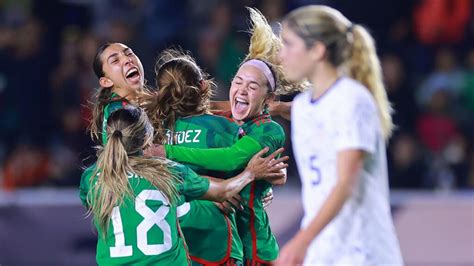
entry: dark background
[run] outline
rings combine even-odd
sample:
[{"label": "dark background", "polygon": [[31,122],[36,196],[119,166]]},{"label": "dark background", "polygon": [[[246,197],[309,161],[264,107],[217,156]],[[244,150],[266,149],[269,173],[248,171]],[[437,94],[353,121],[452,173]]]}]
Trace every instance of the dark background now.
[{"label": "dark background", "polygon": [[[90,113],[87,104],[98,83],[92,71],[91,63],[97,47],[104,42],[122,42],[130,46],[140,57],[145,67],[148,84],[153,85],[154,62],[159,51],[174,44],[190,51],[219,84],[216,99],[227,99],[229,83],[248,48],[248,13],[244,7],[250,6],[259,8],[277,30],[280,19],[289,11],[299,6],[314,3],[327,4],[338,9],[353,21],[367,26],[375,37],[389,97],[395,109],[394,120],[398,127],[389,144],[388,152],[391,188],[400,188],[434,190],[466,189],[474,186],[473,122],[474,100],[474,39],[473,0],[403,1],[396,0],[322,1],[289,0],[233,1],[205,0],[201,1],[117,0],[64,0],[60,1],[2,0],[0,5],[0,187],[10,191],[22,187],[52,186],[57,187],[78,187],[82,167],[93,160],[92,144],[86,130]],[[289,170],[290,176],[289,185],[298,184],[296,169],[293,164]],[[286,129],[289,137],[289,122],[279,119]],[[282,100],[291,100],[291,96],[283,96]],[[289,154],[292,148],[288,142]]]},{"label": "dark background", "polygon": [[[193,0],[55,0],[0,0],[0,265],[89,265],[94,263],[96,240],[90,220],[85,218],[85,210],[80,204],[77,189],[83,167],[93,161],[92,143],[86,131],[90,114],[87,105],[98,84],[92,70],[91,62],[98,46],[105,42],[123,42],[133,49],[144,64],[148,84],[153,86],[154,62],[161,49],[177,44],[190,51],[219,84],[215,99],[227,99],[229,82],[248,49],[248,14],[244,6],[258,7],[278,31],[278,22],[288,11],[305,4],[325,4],[335,7],[353,21],[367,26],[375,38],[384,73],[384,78],[389,97],[395,109],[394,120],[398,128],[389,143],[388,156],[391,189],[398,190],[391,194],[395,225],[407,265],[472,265],[474,242],[473,192],[474,182],[474,37],[473,0],[435,0],[419,1],[387,0],[335,0],[331,1],[279,0],[243,1]],[[298,175],[294,163],[290,165],[288,185],[275,189],[275,199],[269,210],[272,227],[281,245],[297,230],[301,214]],[[291,155],[289,121],[279,120],[287,131],[287,151]],[[281,100],[290,101],[293,96],[284,96]]]}]

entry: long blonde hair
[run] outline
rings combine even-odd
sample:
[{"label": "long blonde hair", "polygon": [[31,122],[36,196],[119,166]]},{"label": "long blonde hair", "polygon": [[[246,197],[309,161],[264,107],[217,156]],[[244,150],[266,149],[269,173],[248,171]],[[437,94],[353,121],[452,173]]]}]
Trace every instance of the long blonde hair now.
[{"label": "long blonde hair", "polygon": [[281,39],[275,34],[265,17],[256,9],[248,8],[250,15],[251,28],[249,32],[251,36],[248,54],[246,56],[241,65],[250,60],[255,59],[261,60],[268,65],[275,79],[276,87],[274,94],[278,95],[287,94],[304,90],[307,85],[304,83],[300,83],[290,82],[285,76],[278,54],[282,47]]},{"label": "long blonde hair", "polygon": [[152,142],[153,134],[153,128],[148,119],[144,111],[137,107],[127,106],[126,108],[115,111],[111,114],[107,122],[107,132],[108,140],[104,147],[99,149],[97,164],[96,168],[91,177],[89,194],[87,198],[90,213],[94,215],[97,222],[103,233],[107,235],[107,230],[113,208],[122,204],[126,196],[134,197],[133,192],[130,186],[128,175],[135,174],[145,179],[158,189],[168,198],[171,203],[174,203],[177,197],[176,183],[180,181],[167,169],[171,161],[155,158],[146,158],[141,155],[142,150]]},{"label": "long blonde hair", "polygon": [[307,47],[312,47],[316,41],[323,43],[326,47],[328,61],[345,74],[363,84],[370,92],[374,98],[378,108],[384,137],[388,139],[392,132],[394,126],[391,118],[392,109],[387,97],[386,91],[382,79],[382,73],[379,59],[377,55],[373,38],[363,26],[354,24],[350,21],[338,11],[330,7],[319,5],[312,5],[299,8],[289,13],[284,19],[283,23],[304,40]]}]

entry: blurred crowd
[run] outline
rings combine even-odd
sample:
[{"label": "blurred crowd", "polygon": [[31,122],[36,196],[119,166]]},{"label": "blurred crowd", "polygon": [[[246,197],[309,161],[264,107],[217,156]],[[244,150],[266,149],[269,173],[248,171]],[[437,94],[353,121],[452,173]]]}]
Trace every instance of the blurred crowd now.
[{"label": "blurred crowd", "polygon": [[[390,141],[388,151],[390,182],[391,188],[446,190],[474,187],[474,102],[474,0],[407,1],[391,0],[384,1],[368,0],[353,1],[335,0],[245,0],[239,1],[207,0],[43,0],[2,0],[0,7],[0,188],[9,189],[36,186],[78,186],[82,167],[94,160],[93,144],[86,131],[90,117],[89,102],[98,85],[91,64],[97,48],[104,42],[123,42],[132,48],[142,61],[149,85],[154,86],[154,61],[160,50],[170,46],[180,46],[190,51],[218,84],[215,99],[226,100],[230,81],[248,48],[248,13],[244,6],[258,7],[278,32],[278,22],[290,9],[309,4],[326,4],[337,8],[352,20],[367,26],[376,38],[388,95],[393,105],[397,129]],[[289,121],[279,120],[286,128],[289,140]],[[290,168],[290,176],[297,176],[296,167]],[[293,99],[290,95],[281,97],[285,102]]]}]

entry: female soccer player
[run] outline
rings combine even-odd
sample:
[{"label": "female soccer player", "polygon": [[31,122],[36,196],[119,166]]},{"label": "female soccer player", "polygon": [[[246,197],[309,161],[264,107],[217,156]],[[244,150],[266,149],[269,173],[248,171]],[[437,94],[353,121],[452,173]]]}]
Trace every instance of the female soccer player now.
[{"label": "female soccer player", "polygon": [[[157,94],[147,101],[146,108],[151,115],[154,126],[159,133],[156,142],[161,143],[165,137],[165,143],[186,147],[201,148],[215,148],[232,146],[238,139],[239,126],[230,119],[222,116],[211,115],[209,105],[214,84],[195,62],[191,56],[181,51],[169,48],[160,54],[156,67]],[[235,218],[232,213],[225,215],[221,213],[217,206],[208,201],[193,201],[187,205],[187,214],[180,218],[180,224],[187,242],[193,264],[210,264],[233,265],[243,260],[242,244],[235,223]],[[233,173],[210,171],[202,167],[190,164],[190,167],[198,173],[223,178],[229,177]],[[269,182],[279,183],[284,181],[286,177],[282,172],[281,177],[276,180],[277,174],[268,178]]]},{"label": "female soccer player", "polygon": [[183,239],[180,234],[177,222],[177,203],[198,198],[219,201],[226,200],[240,191],[245,185],[279,166],[274,164],[280,160],[273,160],[276,153],[264,159],[259,157],[263,152],[254,157],[242,173],[232,178],[220,182],[216,182],[200,177],[187,167],[163,159],[142,157],[143,149],[153,142],[153,128],[146,115],[140,108],[131,105],[111,113],[108,120],[106,130],[108,141],[99,152],[96,167],[87,168],[81,179],[80,194],[82,202],[94,216],[94,221],[98,230],[97,261],[98,265],[189,265]]},{"label": "female soccer player", "polygon": [[[209,105],[214,84],[195,62],[193,58],[181,51],[169,48],[161,53],[156,65],[156,85],[159,90],[147,102],[146,109],[157,132],[155,143],[165,143],[187,147],[204,148],[229,147],[237,141],[238,133],[238,126],[227,118],[210,114]],[[196,200],[178,207],[186,211],[180,214],[180,225],[187,243],[190,256],[194,265],[235,265],[242,262],[243,258],[242,243],[239,237],[233,214],[223,214],[215,204],[209,201],[201,200]],[[223,178],[231,176],[230,173],[208,171],[204,168],[189,164],[190,168],[199,174]]]},{"label": "female soccer player", "polygon": [[393,128],[390,112],[390,107],[381,78],[381,72],[372,37],[362,26],[352,23],[339,12],[326,6],[306,6],[293,11],[284,18],[282,36],[284,46],[280,53],[286,75],[293,81],[308,79],[312,85],[312,89],[297,96],[293,103],[291,116],[293,148],[303,186],[302,197],[305,213],[300,231],[282,248],[277,265],[367,265],[402,265],[402,260],[390,213],[387,178],[385,144]]},{"label": "female soccer player", "polygon": [[[175,160],[196,165],[207,169],[221,171],[230,171],[243,168],[250,157],[264,147],[269,147],[273,151],[283,146],[285,138],[284,132],[280,125],[273,121],[265,110],[268,103],[275,93],[282,93],[299,87],[288,82],[283,75],[277,54],[281,44],[279,39],[273,33],[265,18],[257,11],[250,9],[252,25],[252,35],[249,53],[239,69],[232,82],[230,90],[231,117],[240,127],[239,139],[232,147],[216,149],[200,149],[171,145],[165,145],[166,157]],[[247,186],[240,194],[246,203],[243,211],[237,213],[236,219],[240,236],[244,246],[244,256],[248,265],[253,263],[268,264],[275,260],[278,254],[278,246],[275,238],[270,229],[267,215],[260,200],[265,191],[270,188],[271,184],[265,181],[259,181]]]},{"label": "female soccer player", "polygon": [[91,135],[94,140],[101,142],[105,145],[106,139],[105,131],[108,117],[112,112],[129,104],[138,104],[138,96],[142,93],[146,93],[143,67],[139,58],[133,53],[132,49],[125,45],[120,43],[108,43],[99,47],[93,62],[93,70],[99,80],[100,87],[95,97],[93,110],[93,116],[90,128]]}]

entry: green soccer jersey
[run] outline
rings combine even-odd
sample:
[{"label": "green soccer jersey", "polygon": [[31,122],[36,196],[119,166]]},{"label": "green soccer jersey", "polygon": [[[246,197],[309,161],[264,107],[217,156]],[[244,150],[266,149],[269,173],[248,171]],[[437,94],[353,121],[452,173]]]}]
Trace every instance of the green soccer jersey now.
[{"label": "green soccer jersey", "polygon": [[[185,211],[180,212],[180,224],[188,246],[190,255],[193,261],[203,264],[218,263],[222,263],[226,261],[231,257],[235,259],[242,260],[243,256],[242,245],[235,222],[235,215],[223,215],[213,202],[201,200],[197,200],[188,203],[178,208]],[[178,119],[175,124],[175,131],[167,133],[168,143],[184,147],[205,148],[228,147],[237,142],[239,129],[238,126],[229,119],[224,117],[204,114]],[[232,176],[232,173],[216,172],[210,171],[196,165],[188,164],[191,168],[201,175],[206,175],[224,178]]]},{"label": "green soccer jersey", "polygon": [[[125,196],[123,203],[113,209],[108,230],[105,236],[98,226],[98,238],[96,260],[99,265],[189,265],[184,241],[180,235],[178,227],[176,205],[172,205],[165,196],[148,181],[134,174],[129,174],[129,181],[134,197]],[[187,167],[170,162],[170,171],[184,181],[176,186],[181,195],[179,202],[191,200],[202,196],[209,188],[209,181],[199,176]],[[92,175],[96,166],[91,166],[83,173],[80,186],[80,199],[86,207],[89,194]]]},{"label": "green soccer jersey", "polygon": [[[248,203],[244,206],[244,210],[237,213],[236,218],[239,234],[244,244],[244,257],[250,260],[263,263],[275,260],[278,256],[279,248],[275,237],[271,231],[268,217],[266,211],[264,210],[261,198],[266,194],[272,185],[265,181],[255,181],[245,187],[240,193],[241,197]],[[263,115],[246,122],[241,127],[244,135],[256,140],[261,146],[261,148],[270,147],[266,156],[284,146],[285,140],[285,136],[283,128],[268,115]]]},{"label": "green soccer jersey", "polygon": [[114,92],[111,96],[111,100],[104,108],[103,112],[102,129],[102,144],[105,145],[107,141],[107,133],[106,135],[107,122],[109,117],[112,112],[125,107],[125,106],[129,104],[129,103],[121,98],[115,93]]},{"label": "green soccer jersey", "polygon": [[[284,131],[280,125],[272,120],[269,115],[265,114],[247,121],[241,127],[240,140],[230,148],[208,149],[194,149],[172,146],[165,146],[166,152],[168,158],[182,162],[190,163],[207,169],[223,171],[230,171],[244,168],[253,155],[265,147],[269,147],[268,155],[280,148],[284,146],[285,138]],[[236,218],[240,237],[244,245],[244,258],[264,262],[276,259],[278,255],[278,246],[275,238],[270,229],[268,217],[262,205],[261,199],[271,186],[267,181],[257,181],[250,184],[243,189],[240,194],[247,202],[243,212],[238,213]]]},{"label": "green soccer jersey", "polygon": [[[210,148],[215,148],[228,147],[234,144],[239,139],[239,128],[231,119],[221,116],[206,114],[191,116],[184,118],[177,119],[174,132],[167,131],[167,141],[168,145],[165,145],[165,148],[177,148],[181,147],[205,149]],[[207,168],[188,162],[184,162],[193,170],[202,175],[211,175],[213,174],[221,177],[227,173],[223,172],[210,172]]]}]

